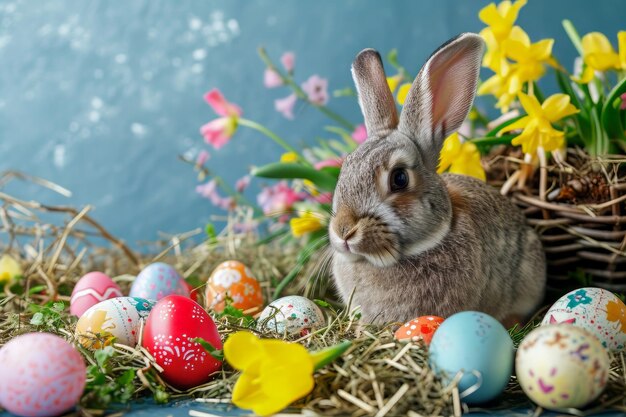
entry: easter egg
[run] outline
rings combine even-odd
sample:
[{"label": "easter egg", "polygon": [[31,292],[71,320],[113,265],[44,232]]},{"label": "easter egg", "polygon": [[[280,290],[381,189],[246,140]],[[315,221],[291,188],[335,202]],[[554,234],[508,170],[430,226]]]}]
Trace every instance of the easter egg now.
[{"label": "easter egg", "polygon": [[73,408],[80,398],[86,383],[86,366],[80,353],[69,343],[60,337],[47,333],[27,333],[13,339],[0,348],[0,405],[14,415],[39,417],[59,415]]},{"label": "easter egg", "polygon": [[157,262],[146,266],[137,276],[131,287],[129,295],[132,297],[138,297],[157,301],[166,296],[174,294],[188,297],[190,294],[184,280],[176,270],[176,269],[169,265],[161,262]]},{"label": "easter egg", "polygon": [[208,280],[206,292],[206,304],[207,308],[219,312],[224,310],[227,298],[231,300],[232,306],[240,310],[260,309],[263,305],[263,297],[261,288],[258,282],[249,269],[243,263],[236,261],[226,261],[217,266]]},{"label": "easter egg", "polygon": [[513,343],[507,331],[495,318],[483,313],[471,311],[466,311],[452,315],[441,324],[433,336],[430,346],[430,363],[433,368],[443,379],[444,383],[448,383],[461,371],[462,377],[458,384],[461,400],[469,404],[477,404],[486,402],[495,398],[504,390],[511,376],[513,360]]},{"label": "easter egg", "polygon": [[606,386],[610,365],[608,352],[594,335],[582,328],[569,324],[549,325],[538,327],[527,335],[519,346],[516,357],[516,373],[519,384],[530,399],[544,408],[577,408],[582,407],[597,398]]},{"label": "easter egg", "polygon": [[423,340],[426,345],[429,345],[435,332],[444,320],[443,318],[436,316],[422,316],[403,324],[395,333],[396,340],[403,342]]},{"label": "easter egg", "polygon": [[193,300],[193,301],[198,302],[198,295],[200,290],[197,288],[195,288],[189,283],[185,280],[183,280],[183,284],[188,291],[190,295],[189,297]]},{"label": "easter egg", "polygon": [[90,272],[82,277],[77,283],[72,292],[70,303],[70,313],[79,317],[88,309],[99,302],[112,298],[119,297],[123,295],[118,285],[108,276],[100,272]]},{"label": "easter egg", "polygon": [[547,312],[541,324],[544,325],[565,323],[586,329],[596,336],[606,348],[615,351],[622,351],[626,346],[626,305],[613,293],[601,288],[588,287],[574,290],[563,296],[554,303]]},{"label": "easter egg", "polygon": [[264,309],[258,321],[259,330],[266,330],[278,333],[298,334],[303,335],[307,334],[312,330],[325,326],[325,319],[323,314],[319,307],[312,301],[304,297],[298,296],[286,296],[272,302]]},{"label": "easter egg", "polygon": [[103,339],[105,345],[110,343],[114,337],[117,343],[132,346],[137,344],[142,320],[145,320],[154,304],[153,301],[135,297],[119,297],[103,301],[91,307],[80,317],[76,326],[76,335],[83,346],[90,348],[102,348],[101,344],[96,337]]},{"label": "easter egg", "polygon": [[222,350],[222,343],[217,328],[212,319],[200,305],[187,297],[172,295],[162,299],[154,306],[145,324],[142,343],[155,359],[156,363],[163,368],[162,376],[164,380],[173,386],[180,389],[187,389],[209,381],[212,374],[221,369],[221,362],[212,357],[201,345],[193,341],[194,338],[201,338],[210,343],[215,349]]}]

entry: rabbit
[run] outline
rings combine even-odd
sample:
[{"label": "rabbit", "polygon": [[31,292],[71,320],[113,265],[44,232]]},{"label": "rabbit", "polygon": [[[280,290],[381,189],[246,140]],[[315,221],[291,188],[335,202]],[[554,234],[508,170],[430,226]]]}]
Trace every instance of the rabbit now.
[{"label": "rabbit", "polygon": [[533,313],[543,299],[546,277],[545,255],[540,240],[519,208],[494,188],[473,177],[436,173],[443,140],[459,128],[471,108],[475,95],[484,45],[480,35],[463,33],[444,44],[429,58],[413,82],[399,117],[385,74],[379,52],[365,48],[354,60],[352,71],[368,136],[367,140],[345,158],[333,197],[329,234],[333,281],[343,301],[361,306],[361,322],[378,324],[408,321],[422,315],[449,316],[457,312],[471,310],[484,312],[504,323],[520,322]]}]

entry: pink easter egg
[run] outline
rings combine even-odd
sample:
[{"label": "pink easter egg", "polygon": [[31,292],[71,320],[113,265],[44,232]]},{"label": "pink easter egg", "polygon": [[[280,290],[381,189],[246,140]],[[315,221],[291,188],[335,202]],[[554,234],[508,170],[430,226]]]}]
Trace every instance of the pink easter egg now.
[{"label": "pink easter egg", "polygon": [[14,338],[0,349],[0,405],[11,413],[20,416],[33,417],[56,416],[72,409],[81,397],[86,381],[86,366],[80,353],[69,343],[60,337],[47,333],[29,333]]},{"label": "pink easter egg", "polygon": [[77,283],[72,293],[70,303],[70,313],[79,317],[87,310],[96,304],[105,300],[117,297],[121,297],[122,293],[120,287],[108,276],[100,272],[90,272],[82,277]]}]

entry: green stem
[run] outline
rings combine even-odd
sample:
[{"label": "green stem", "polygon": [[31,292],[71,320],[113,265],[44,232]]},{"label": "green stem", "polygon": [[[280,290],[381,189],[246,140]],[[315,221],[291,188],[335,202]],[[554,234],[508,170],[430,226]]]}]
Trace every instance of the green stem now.
[{"label": "green stem", "polygon": [[292,89],[298,98],[306,102],[316,108],[328,117],[344,127],[352,131],[356,128],[354,125],[337,113],[333,111],[326,106],[317,104],[310,101],[307,94],[302,89],[293,79],[290,75],[285,75],[281,70],[276,67],[267,54],[267,53],[263,47],[258,48],[258,53],[260,57],[269,69],[273,70],[274,72],[278,74],[284,84],[292,88]]},{"label": "green stem", "polygon": [[314,364],[314,369],[318,370],[325,366],[329,364],[342,355],[353,343],[349,341],[342,341],[340,343],[315,352],[310,352],[311,357]]},{"label": "green stem", "polygon": [[583,50],[582,46],[581,39],[576,29],[571,21],[567,19],[562,21],[562,25],[566,33],[570,39],[572,43],[577,50],[580,55],[583,56]]},{"label": "green stem", "polygon": [[272,140],[277,144],[287,151],[297,154],[300,159],[304,161],[304,159],[297,150],[276,134],[264,126],[258,123],[248,119],[238,118],[238,124],[252,129],[258,131]]}]

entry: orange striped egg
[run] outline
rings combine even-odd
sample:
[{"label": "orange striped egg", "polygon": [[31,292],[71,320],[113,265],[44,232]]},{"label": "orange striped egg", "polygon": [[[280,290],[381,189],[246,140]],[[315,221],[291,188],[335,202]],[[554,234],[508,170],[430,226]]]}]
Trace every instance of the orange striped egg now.
[{"label": "orange striped egg", "polygon": [[206,307],[217,312],[222,312],[227,302],[237,309],[245,310],[256,309],[260,310],[263,305],[263,297],[261,288],[258,282],[251,272],[243,263],[236,261],[226,261],[217,266],[212,273],[207,283],[206,298]]}]

